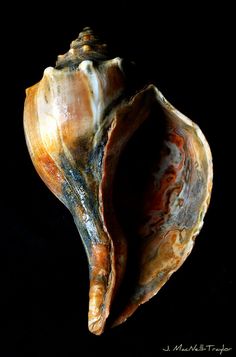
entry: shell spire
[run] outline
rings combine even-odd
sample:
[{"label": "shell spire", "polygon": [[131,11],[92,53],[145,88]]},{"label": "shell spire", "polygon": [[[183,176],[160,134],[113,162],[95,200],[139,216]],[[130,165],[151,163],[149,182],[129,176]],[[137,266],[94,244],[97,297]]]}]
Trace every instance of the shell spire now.
[{"label": "shell spire", "polygon": [[78,66],[81,62],[85,60],[102,61],[108,59],[107,52],[107,45],[101,42],[99,38],[94,34],[93,30],[89,27],[85,27],[82,32],[79,33],[78,38],[71,42],[70,46],[70,50],[66,53],[58,56],[56,64],[56,69],[71,68],[73,69]]}]

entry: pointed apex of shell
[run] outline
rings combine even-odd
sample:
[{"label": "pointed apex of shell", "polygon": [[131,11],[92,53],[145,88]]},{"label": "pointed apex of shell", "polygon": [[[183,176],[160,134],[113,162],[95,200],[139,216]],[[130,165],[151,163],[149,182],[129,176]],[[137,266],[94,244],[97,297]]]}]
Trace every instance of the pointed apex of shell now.
[{"label": "pointed apex of shell", "polygon": [[78,38],[71,42],[69,51],[63,55],[59,55],[57,59],[56,65],[56,69],[61,69],[65,68],[72,69],[76,69],[81,62],[85,60],[102,61],[108,59],[107,52],[107,45],[101,42],[90,27],[86,27],[79,33]]}]

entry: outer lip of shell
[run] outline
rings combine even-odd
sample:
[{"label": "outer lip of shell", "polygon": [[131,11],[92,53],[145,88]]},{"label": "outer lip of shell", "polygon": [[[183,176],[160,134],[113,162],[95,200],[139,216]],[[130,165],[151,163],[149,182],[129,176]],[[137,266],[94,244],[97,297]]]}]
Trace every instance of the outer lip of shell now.
[{"label": "outer lip of shell", "polygon": [[[155,184],[158,189],[152,188],[149,194],[147,189],[145,198],[147,214],[141,230],[136,232],[136,246],[142,247],[139,257],[139,265],[135,271],[135,278],[131,283],[131,277],[126,286],[130,288],[129,297],[114,322],[113,326],[121,324],[134,313],[137,308],[155,295],[167,281],[172,274],[179,269],[193,248],[195,239],[203,225],[203,221],[210,199],[212,187],[212,158],[209,146],[203,134],[198,126],[172,106],[156,88],[156,101],[163,112],[167,125],[167,135],[166,140],[169,150],[165,150],[165,155],[162,160],[162,169],[157,173],[153,172],[153,177],[157,177]],[[124,211],[124,217],[131,209],[130,207]],[[181,196],[181,204],[176,208]],[[139,149],[136,154],[139,158]],[[183,151],[180,156],[177,152]],[[141,141],[138,146],[143,146]],[[128,170],[125,175],[130,175]],[[164,201],[166,196],[168,200]]]}]

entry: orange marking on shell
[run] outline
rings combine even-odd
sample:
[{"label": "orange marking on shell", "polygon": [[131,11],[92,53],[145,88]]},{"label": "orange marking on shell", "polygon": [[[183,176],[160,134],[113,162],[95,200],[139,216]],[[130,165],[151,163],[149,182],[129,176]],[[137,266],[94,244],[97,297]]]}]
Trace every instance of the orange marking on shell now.
[{"label": "orange marking on shell", "polygon": [[92,50],[91,46],[87,45],[83,45],[82,48],[83,52],[88,52]]},{"label": "orange marking on shell", "polygon": [[[114,287],[114,282],[109,281],[109,276],[111,268],[110,263],[110,254],[108,245],[98,244],[94,244],[91,248],[91,253],[90,270],[91,268],[90,277],[89,304],[89,310],[88,314],[89,326],[90,331],[97,334],[101,334],[104,327],[104,323],[109,313],[109,305],[108,300],[110,301],[112,295],[107,294],[108,284],[112,290]],[[105,308],[102,314],[101,312],[104,305]]]},{"label": "orange marking on shell", "polygon": [[89,41],[94,38],[94,36],[90,34],[85,34],[84,36],[83,34],[82,40],[85,41]]},{"label": "orange marking on shell", "polygon": [[93,259],[91,260],[91,264],[95,269],[98,273],[101,267],[103,267],[105,272],[108,268],[109,260],[109,249],[107,245],[99,244],[95,244],[97,245],[93,245],[91,249],[93,254],[92,255]]},{"label": "orange marking on shell", "polygon": [[[157,276],[159,272],[170,271],[174,268],[173,267],[178,265],[180,261],[180,257],[175,254],[173,247],[179,245],[178,241],[179,235],[179,231],[169,231],[165,236],[161,235],[156,237],[150,242],[148,242],[143,251],[143,256],[142,263],[143,269],[139,270],[141,271],[139,283],[145,285],[151,282],[151,280]],[[153,250],[156,252],[154,255],[152,254]]]},{"label": "orange marking on shell", "polygon": [[62,179],[60,170],[58,168],[55,164],[55,161],[51,158],[49,154],[45,152],[37,158],[37,162],[40,168],[41,166],[47,174],[51,176],[59,182],[57,183],[61,183]]},{"label": "orange marking on shell", "polygon": [[106,86],[104,89],[104,96],[114,96],[114,93],[121,91],[124,87],[124,76],[122,72],[118,66],[112,66],[107,69],[107,75]]},{"label": "orange marking on shell", "polygon": [[165,211],[169,208],[167,207],[168,203],[169,202],[165,199],[165,195],[170,185],[174,183],[176,179],[177,175],[177,170],[175,170],[172,166],[172,170],[164,175],[160,183],[160,187],[159,187],[157,192],[154,188],[153,186],[152,190],[150,200],[147,201],[147,205],[146,212],[148,212],[154,210],[158,211],[161,210]]}]

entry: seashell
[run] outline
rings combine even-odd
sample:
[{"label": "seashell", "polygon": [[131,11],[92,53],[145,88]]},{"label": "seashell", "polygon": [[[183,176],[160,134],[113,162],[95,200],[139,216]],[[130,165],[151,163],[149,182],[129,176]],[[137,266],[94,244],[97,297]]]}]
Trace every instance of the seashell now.
[{"label": "seashell", "polygon": [[[24,127],[27,144],[30,155],[37,172],[48,187],[71,212],[88,256],[90,282],[88,324],[92,333],[99,334],[103,332],[111,307],[115,305],[114,298],[118,295],[119,314],[114,317],[113,325],[117,325],[125,321],[138,307],[156,294],[169,278],[183,263],[192,250],[195,238],[201,229],[210,198],[212,186],[212,159],[209,145],[198,126],[172,106],[154,85],[135,88],[122,59],[118,58],[110,59],[105,45],[101,43],[90,28],[85,28],[71,44],[69,51],[58,58],[55,68],[50,67],[45,70],[41,81],[27,90],[24,111]],[[127,297],[121,300],[125,288]]]}]

